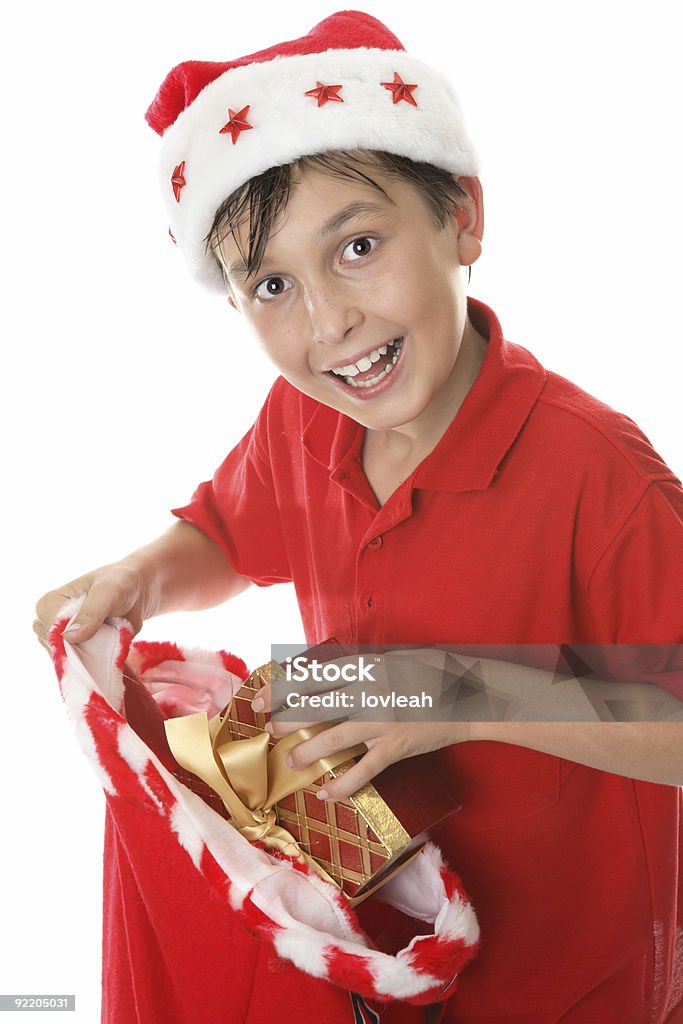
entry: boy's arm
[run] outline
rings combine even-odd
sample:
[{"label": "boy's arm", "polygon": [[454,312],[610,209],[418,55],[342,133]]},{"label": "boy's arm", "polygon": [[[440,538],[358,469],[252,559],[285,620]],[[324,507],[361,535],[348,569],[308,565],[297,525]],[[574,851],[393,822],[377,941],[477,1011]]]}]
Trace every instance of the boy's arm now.
[{"label": "boy's arm", "polygon": [[[342,749],[364,742],[369,750],[348,772],[328,784],[318,794],[319,798],[341,800],[355,792],[390,764],[407,757],[419,755],[450,745],[468,741],[491,740],[523,746],[583,764],[596,769],[644,781],[683,787],[683,723],[517,723],[421,722],[359,722],[351,720],[337,725],[293,746],[290,752],[291,766],[299,770]],[[274,726],[273,736],[278,739],[297,728],[296,724]]]},{"label": "boy's arm", "polygon": [[[509,693],[522,694],[533,718],[541,708],[551,721],[459,721],[454,713],[452,721],[357,721],[352,713],[350,719],[295,745],[290,752],[293,768],[301,768],[340,749],[364,742],[369,750],[353,768],[325,788],[331,799],[344,799],[392,762],[465,741],[489,740],[527,747],[605,771],[640,780],[683,787],[683,704],[671,693],[658,686],[646,683],[636,685],[592,679],[581,679],[583,699],[599,705],[613,688],[615,701],[627,695],[645,721],[634,722],[578,721],[552,720],[554,708],[558,719],[567,715],[567,703],[556,673],[513,663],[481,659],[477,662],[480,678],[496,697]],[[407,669],[408,689],[397,686],[401,675],[389,674],[389,689],[398,692],[429,692],[430,678],[419,658],[412,654],[400,659]],[[281,707],[289,688],[283,684],[276,694],[270,685],[259,691],[268,711]],[[278,739],[306,723],[286,721],[277,715],[271,722],[272,735]],[[316,715],[316,720],[339,718],[338,709]],[[438,706],[440,679],[438,674],[433,706]],[[647,721],[648,713],[670,721]],[[514,707],[513,712],[521,717],[524,711]]]},{"label": "boy's arm", "polygon": [[527,723],[485,722],[470,724],[469,740],[491,740],[519,745],[630,778],[676,786],[683,786],[683,723],[610,723],[604,722],[582,723]]},{"label": "boy's arm", "polygon": [[[574,653],[588,660],[582,665],[588,674],[577,678],[509,662],[481,659],[477,663],[478,673],[485,689],[500,698],[510,695],[510,712],[496,716],[505,720],[472,722],[468,739],[497,741],[523,746],[627,777],[679,786],[683,784],[683,702],[677,695],[683,685],[683,645],[577,645]],[[616,676],[620,665],[625,682],[604,681],[589,673],[588,661],[601,663]],[[631,681],[641,675],[648,681]]]},{"label": "boy's arm", "polygon": [[251,585],[251,581],[234,570],[220,547],[200,530],[188,522],[178,520],[162,536],[132,553],[121,561],[139,567],[145,581],[150,601],[150,613],[147,617],[183,610],[199,610],[217,605],[239,594]]},{"label": "boy's arm", "polygon": [[71,643],[79,643],[89,639],[109,615],[127,618],[137,633],[144,621],[156,615],[183,610],[197,610],[217,605],[239,594],[250,585],[251,580],[235,571],[219,546],[196,527],[184,521],[176,521],[163,535],[117,561],[93,570],[42,596],[37,603],[33,629],[42,645],[50,652],[48,634],[59,612],[68,600],[85,595],[76,623],[69,627],[68,638]]}]

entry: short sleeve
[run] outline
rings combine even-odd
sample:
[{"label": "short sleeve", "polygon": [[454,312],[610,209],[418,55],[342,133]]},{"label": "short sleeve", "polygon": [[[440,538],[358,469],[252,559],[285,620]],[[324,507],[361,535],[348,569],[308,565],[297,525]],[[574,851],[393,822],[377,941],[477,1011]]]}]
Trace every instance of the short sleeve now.
[{"label": "short sleeve", "polygon": [[230,452],[215,472],[212,479],[199,484],[187,505],[171,509],[173,515],[194,525],[219,546],[236,572],[260,586],[292,581],[270,461],[258,439],[265,429],[267,414],[267,401],[253,426]]},{"label": "short sleeve", "polygon": [[642,651],[613,650],[615,675],[625,676],[619,670],[619,662],[628,659],[634,668],[627,681],[652,681],[683,700],[683,487],[673,475],[671,479],[644,481],[642,490],[612,532],[595,566],[588,584],[588,594],[593,630],[608,645],[643,645]]}]

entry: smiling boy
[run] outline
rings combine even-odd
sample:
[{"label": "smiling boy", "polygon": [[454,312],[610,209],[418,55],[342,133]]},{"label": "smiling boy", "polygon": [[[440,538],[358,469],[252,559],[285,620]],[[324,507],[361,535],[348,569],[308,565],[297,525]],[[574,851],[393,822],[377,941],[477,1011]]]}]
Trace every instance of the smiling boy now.
[{"label": "smiling boy", "polygon": [[437,443],[462,403],[483,362],[487,343],[468,320],[460,267],[472,264],[480,254],[484,215],[479,180],[460,176],[460,189],[469,188],[474,200],[465,195],[443,228],[438,225],[420,193],[405,180],[390,180],[369,154],[355,156],[357,170],[374,174],[374,185],[362,178],[341,180],[323,169],[306,168],[295,181],[283,215],[268,244],[268,261],[260,265],[258,278],[247,274],[236,238],[224,238],[217,250],[226,273],[230,304],[244,315],[282,377],[301,392],[366,426],[362,448],[363,469],[381,504]]},{"label": "smiling boy", "polygon": [[[386,27],[360,12],[342,12],[322,21],[308,36],[224,65],[188,61],[169,73],[146,117],[164,138],[161,170],[173,237],[197,280],[227,292],[229,304],[245,318],[280,373],[250,430],[195,493],[167,534],[117,563],[81,577],[39,601],[36,631],[42,639],[64,599],[86,593],[73,642],[88,638],[108,614],[126,615],[136,628],[150,615],[220,603],[254,584],[294,583],[307,641],[410,644],[678,644],[682,643],[683,493],[680,482],[634,423],[544,367],[524,347],[506,341],[494,311],[466,294],[463,273],[480,255],[485,215],[477,162],[449,83],[409,56]],[[297,768],[325,754],[325,744],[365,742],[369,752],[328,791],[332,800],[353,791],[392,761],[427,752],[455,786],[463,808],[437,838],[467,887],[481,923],[482,949],[439,1014],[444,1021],[529,1024],[676,1024],[683,1019],[683,918],[679,892],[681,754],[678,727],[651,723],[613,726],[347,722],[293,749]],[[641,675],[683,695],[682,667],[676,650],[669,661],[643,667]]]}]

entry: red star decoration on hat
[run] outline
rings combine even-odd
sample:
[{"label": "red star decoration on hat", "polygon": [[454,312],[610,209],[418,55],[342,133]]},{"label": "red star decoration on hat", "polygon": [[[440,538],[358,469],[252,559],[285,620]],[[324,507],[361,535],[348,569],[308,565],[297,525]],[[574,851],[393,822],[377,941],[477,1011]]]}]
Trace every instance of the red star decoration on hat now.
[{"label": "red star decoration on hat", "polygon": [[417,84],[408,84],[404,83],[400,75],[394,71],[394,79],[393,83],[380,83],[383,87],[389,90],[393,93],[393,103],[395,104],[403,100],[417,107],[417,103],[411,92],[417,88]]},{"label": "red star decoration on hat", "polygon": [[246,118],[251,105],[247,105],[238,112],[236,112],[229,108],[230,121],[220,130],[220,133],[230,132],[232,139],[232,143],[235,144],[239,137],[242,131],[252,129],[253,125],[249,124]]},{"label": "red star decoration on hat", "polygon": [[180,202],[180,193],[186,182],[184,176],[185,161],[183,161],[174,168],[171,180],[173,190],[176,201]]},{"label": "red star decoration on hat", "polygon": [[168,233],[174,244],[177,244],[176,240],[171,230],[170,226],[169,225],[168,232]]},{"label": "red star decoration on hat", "polygon": [[344,102],[343,98],[338,95],[343,85],[325,85],[317,80],[315,89],[305,92],[305,96],[310,96],[316,98],[319,107],[330,101]]}]

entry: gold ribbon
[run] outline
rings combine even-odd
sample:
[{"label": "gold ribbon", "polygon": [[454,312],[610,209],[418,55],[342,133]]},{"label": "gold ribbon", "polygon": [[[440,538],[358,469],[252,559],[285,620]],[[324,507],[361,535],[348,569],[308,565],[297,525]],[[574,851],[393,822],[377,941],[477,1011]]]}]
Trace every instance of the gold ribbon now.
[{"label": "gold ribbon", "polygon": [[205,711],[166,720],[164,725],[173,756],[185,768],[199,777],[219,795],[230,815],[233,824],[249,841],[262,840],[267,847],[275,848],[314,868],[322,877],[338,886],[319,864],[301,849],[293,836],[277,823],[274,805],[287,796],[310,785],[313,781],[343,762],[366,752],[366,745],[361,743],[318,760],[301,770],[285,766],[285,757],[295,745],[331,727],[331,723],[320,723],[302,728],[280,740],[268,751],[270,736],[265,731],[249,738],[232,740],[229,730],[229,717],[233,700],[221,712],[210,720]]}]

